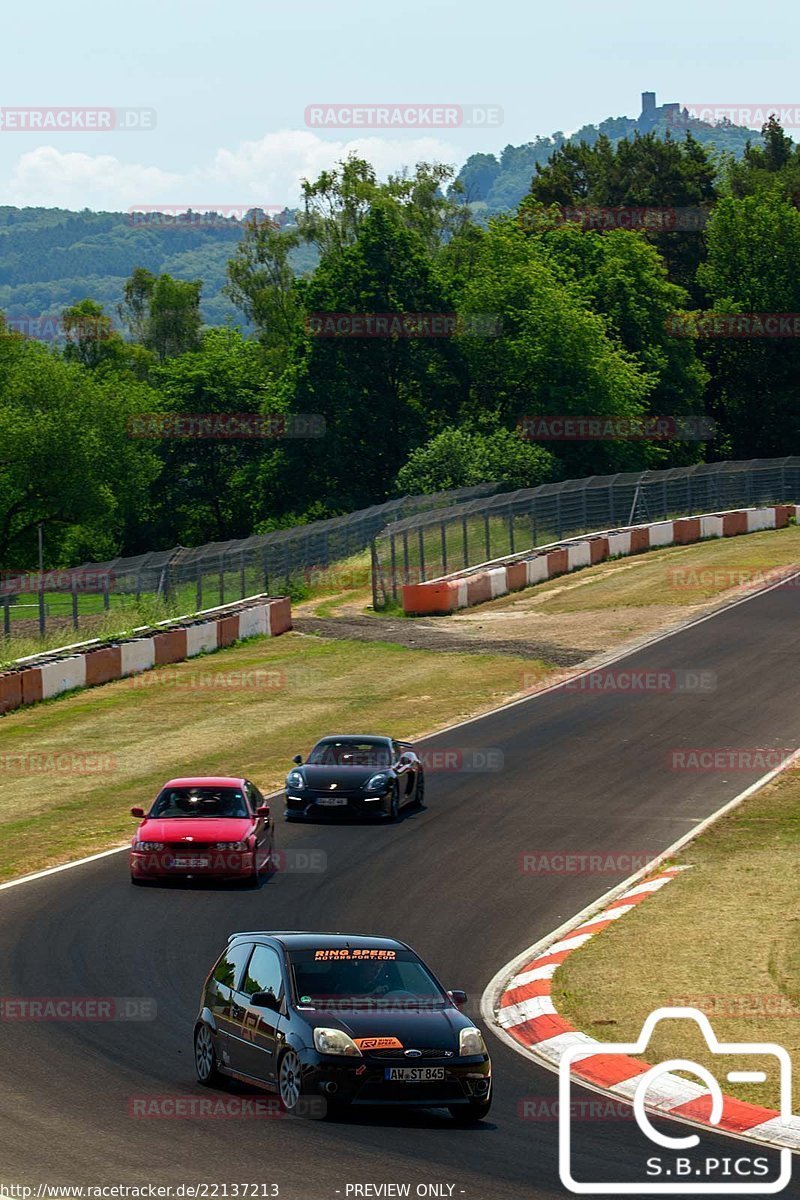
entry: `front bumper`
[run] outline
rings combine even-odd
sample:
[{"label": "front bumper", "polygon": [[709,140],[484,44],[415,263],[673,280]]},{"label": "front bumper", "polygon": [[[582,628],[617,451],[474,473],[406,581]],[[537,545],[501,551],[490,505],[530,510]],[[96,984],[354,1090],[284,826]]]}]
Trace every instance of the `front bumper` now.
[{"label": "front bumper", "polygon": [[[313,792],[309,790],[298,790],[286,794],[285,818],[289,820],[360,820],[372,818],[385,818],[391,814],[391,790],[379,795],[367,795],[363,793],[344,793],[335,797],[329,792]],[[324,803],[334,798],[344,802],[336,804]]]},{"label": "front bumper", "polygon": [[[419,1108],[432,1108],[464,1105],[487,1098],[491,1087],[491,1063],[488,1055],[465,1058],[446,1058],[426,1057],[420,1060],[396,1059],[366,1055],[361,1059],[322,1055],[313,1050],[300,1051],[305,1086],[309,1092],[321,1094],[333,1102],[356,1105],[398,1105]],[[424,1068],[444,1068],[444,1079],[440,1081],[411,1082],[386,1079],[386,1070],[393,1066],[420,1066]]]},{"label": "front bumper", "polygon": [[137,879],[202,877],[239,879],[251,876],[254,870],[254,851],[222,851],[198,849],[187,850],[181,847],[172,847],[164,851],[130,851],[130,867],[132,876]]}]

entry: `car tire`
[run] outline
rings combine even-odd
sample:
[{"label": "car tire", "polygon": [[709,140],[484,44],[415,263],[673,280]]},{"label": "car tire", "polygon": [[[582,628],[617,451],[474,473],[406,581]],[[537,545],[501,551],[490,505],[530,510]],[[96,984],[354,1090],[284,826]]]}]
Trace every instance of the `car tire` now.
[{"label": "car tire", "polygon": [[399,790],[397,784],[395,784],[392,794],[389,813],[388,816],[390,822],[397,822],[399,819],[400,813]]},{"label": "car tire", "polygon": [[216,1052],[211,1031],[206,1023],[201,1023],[196,1028],[194,1038],[194,1054],[195,1068],[198,1080],[201,1085],[209,1087],[218,1087],[224,1079],[218,1069]]},{"label": "car tire", "polygon": [[417,808],[421,808],[424,802],[425,784],[424,771],[420,768],[414,795],[414,806]]},{"label": "car tire", "polygon": [[135,886],[144,886],[146,881],[143,879],[135,876],[131,873],[130,880],[131,884]]},{"label": "car tire", "polygon": [[449,1107],[450,1115],[458,1125],[470,1125],[484,1119],[490,1111],[492,1103],[491,1093],[485,1100],[472,1100],[466,1105],[456,1105]]},{"label": "car tire", "polygon": [[278,1089],[281,1107],[287,1114],[297,1116],[302,1109],[301,1102],[304,1096],[302,1073],[302,1065],[296,1052],[290,1047],[284,1051],[278,1065]]}]

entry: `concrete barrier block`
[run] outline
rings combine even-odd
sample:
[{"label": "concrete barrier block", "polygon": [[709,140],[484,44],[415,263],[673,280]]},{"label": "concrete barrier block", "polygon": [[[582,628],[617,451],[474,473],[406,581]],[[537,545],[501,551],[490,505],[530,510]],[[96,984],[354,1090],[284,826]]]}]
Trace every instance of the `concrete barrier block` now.
[{"label": "concrete barrier block", "polygon": [[268,608],[268,631],[273,636],[277,636],[292,629],[291,603],[290,598],[283,597],[269,602]]},{"label": "concrete barrier block", "polygon": [[85,656],[81,654],[41,665],[40,669],[42,680],[42,698],[46,699],[72,689],[85,686],[86,682],[86,671]]},{"label": "concrete barrier block", "polygon": [[121,646],[102,647],[86,652],[85,656],[86,670],[86,686],[97,686],[120,678],[122,674],[122,667]]},{"label": "concrete barrier block", "polygon": [[653,523],[649,528],[649,545],[651,549],[658,546],[667,546],[673,544],[675,539],[674,534],[674,523],[671,521]]},{"label": "concrete barrier block", "polygon": [[724,536],[724,523],[722,515],[708,515],[700,518],[700,532],[701,538],[707,538],[720,537]]},{"label": "concrete barrier block", "polygon": [[747,511],[747,532],[753,532],[775,528],[775,511],[774,507],[765,507]]},{"label": "concrete barrier block", "polygon": [[748,532],[747,515],[746,511],[737,511],[723,514],[723,530],[724,536],[737,536]]},{"label": "concrete barrier block", "polygon": [[217,635],[216,622],[211,621],[200,624],[192,625],[186,628],[186,656],[190,658],[204,652],[214,652],[217,648]]},{"label": "concrete barrier block", "polygon": [[155,664],[155,652],[152,638],[143,638],[121,643],[121,659],[122,675],[126,676],[151,669]]},{"label": "concrete barrier block", "polygon": [[21,706],[23,702],[22,679],[22,672],[13,672],[5,675],[0,675],[0,714],[11,711]]},{"label": "concrete barrier block", "polygon": [[492,599],[505,594],[508,592],[507,570],[505,566],[492,569],[487,572],[489,579]]},{"label": "concrete barrier block", "polygon": [[635,527],[630,530],[630,553],[634,554],[647,551],[650,547],[649,527],[644,526]]},{"label": "concrete barrier block", "polygon": [[256,636],[266,636],[269,632],[268,607],[265,603],[245,609],[240,613],[239,637],[244,638]]},{"label": "concrete barrier block", "polygon": [[590,559],[592,565],[606,560],[609,555],[609,541],[608,537],[598,537],[590,539],[589,543],[590,549]]},{"label": "concrete barrier block", "polygon": [[591,547],[588,540],[575,543],[571,545],[567,548],[568,554],[568,567],[570,571],[582,568],[591,565]]},{"label": "concrete barrier block", "polygon": [[154,634],[153,638],[155,665],[160,666],[184,661],[187,656],[186,628],[181,627],[167,630]]},{"label": "concrete barrier block", "polygon": [[525,561],[526,569],[526,579],[529,586],[549,579],[549,567],[547,553],[537,555]]},{"label": "concrete barrier block", "polygon": [[609,557],[625,556],[631,553],[631,534],[629,530],[608,535],[608,549]]}]

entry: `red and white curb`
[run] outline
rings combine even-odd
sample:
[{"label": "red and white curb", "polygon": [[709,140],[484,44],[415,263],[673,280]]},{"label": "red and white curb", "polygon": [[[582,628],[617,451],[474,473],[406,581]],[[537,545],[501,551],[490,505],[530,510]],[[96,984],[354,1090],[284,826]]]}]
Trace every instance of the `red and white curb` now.
[{"label": "red and white curb", "polygon": [[[557,939],[526,960],[525,954],[506,969],[505,978],[495,990],[488,1011],[483,1012],[497,1034],[540,1064],[558,1073],[564,1055],[571,1057],[570,1073],[577,1084],[631,1104],[641,1077],[653,1068],[637,1058],[609,1053],[611,1047],[576,1029],[556,1011],[551,994],[553,976],[567,957],[673,880],[685,867],[675,865],[622,892],[598,912],[569,929],[558,931]],[[649,1087],[644,1105],[645,1111],[769,1146],[800,1152],[800,1116],[782,1117],[778,1111],[724,1096],[720,1121],[711,1124],[712,1091],[666,1070]]]}]

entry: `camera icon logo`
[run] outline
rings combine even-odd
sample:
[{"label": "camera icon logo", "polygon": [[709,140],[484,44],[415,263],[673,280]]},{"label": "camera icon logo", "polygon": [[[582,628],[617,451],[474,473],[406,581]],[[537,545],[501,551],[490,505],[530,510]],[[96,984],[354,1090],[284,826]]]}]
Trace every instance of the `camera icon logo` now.
[{"label": "camera icon logo", "polygon": [[[600,1053],[605,1058],[645,1054],[657,1024],[667,1018],[695,1021],[711,1054],[733,1057],[742,1069],[728,1070],[724,1077],[729,1083],[766,1083],[770,1077],[763,1068],[765,1058],[774,1066],[780,1097],[779,1120],[791,1118],[792,1062],[786,1049],[774,1043],[719,1042],[707,1016],[695,1008],[663,1006],[648,1016],[636,1043],[602,1043],[588,1049],[586,1043],[568,1047],[559,1063],[559,1171],[562,1184],[572,1193],[586,1195],[675,1195],[679,1194],[758,1195],[775,1194],[783,1190],[791,1180],[791,1149],[779,1150],[779,1170],[775,1178],[763,1179],[769,1172],[769,1162],[756,1146],[736,1158],[712,1157],[697,1149],[701,1142],[697,1133],[679,1136],[663,1133],[651,1123],[649,1112],[658,1110],[667,1117],[670,1107],[657,1103],[672,1094],[690,1097],[708,1096],[710,1103],[709,1126],[718,1126],[723,1116],[724,1096],[720,1082],[707,1067],[687,1059],[669,1059],[631,1077],[627,1098],[632,1104],[635,1121],[650,1147],[656,1146],[664,1153],[647,1159],[646,1177],[640,1182],[617,1182],[576,1179],[573,1173],[573,1129],[571,1115],[572,1065],[579,1059]],[[675,1071],[693,1074],[705,1086],[699,1087],[676,1075],[665,1081],[664,1077]],[[697,1151],[693,1159],[686,1152]]]}]

